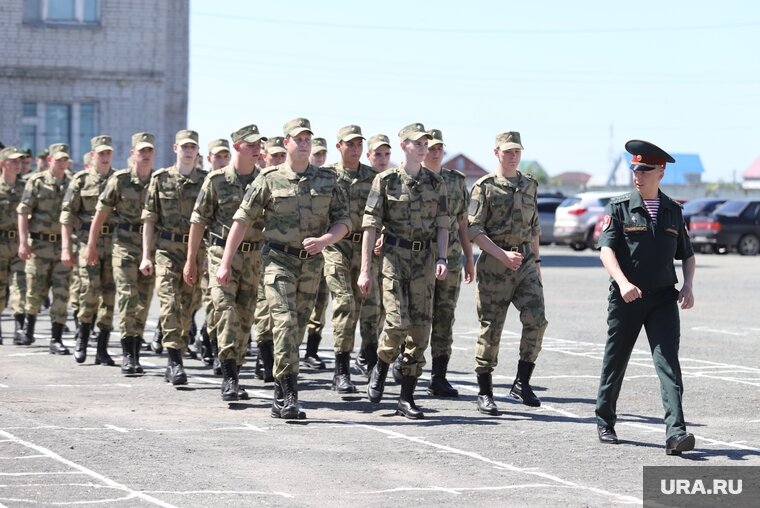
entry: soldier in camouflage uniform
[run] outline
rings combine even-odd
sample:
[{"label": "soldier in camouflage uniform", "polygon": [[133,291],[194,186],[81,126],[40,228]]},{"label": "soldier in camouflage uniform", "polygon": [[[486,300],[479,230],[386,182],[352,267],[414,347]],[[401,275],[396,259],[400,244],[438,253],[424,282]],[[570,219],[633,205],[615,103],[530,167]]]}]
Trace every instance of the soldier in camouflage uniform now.
[{"label": "soldier in camouflage uniform", "polygon": [[[176,155],[175,165],[156,171],[151,178],[142,215],[144,224],[143,235],[143,254],[140,269],[144,275],[151,275],[154,271],[152,253],[155,242],[155,271],[158,283],[158,294],[160,305],[160,323],[163,334],[162,343],[167,350],[168,361],[164,379],[174,386],[187,384],[187,377],[183,366],[182,353],[188,346],[193,303],[197,298],[198,286],[185,284],[183,280],[183,270],[186,259],[192,208],[200,191],[205,174],[198,169],[195,163],[198,152],[198,133],[191,130],[181,130],[176,133],[174,148]],[[197,271],[202,269],[202,262],[198,260]]]},{"label": "soldier in camouflage uniform", "polygon": [[[79,342],[80,326],[78,317],[80,306],[80,293],[82,285],[79,273],[78,259],[80,254],[78,232],[71,227],[67,236],[62,229],[62,256],[66,250],[65,257],[72,260],[71,264],[62,259],[65,265],[72,268],[70,289],[69,294],[69,304],[71,308],[75,326],[75,339]],[[90,169],[92,161],[91,152],[86,152],[83,156],[83,170],[76,174],[81,174],[86,172]],[[66,203],[66,195],[61,209]],[[76,226],[79,224],[74,224],[72,219],[72,225]],[[66,326],[63,331],[68,331]],[[82,240],[86,243],[86,237]],[[72,174],[72,183],[74,179]]]},{"label": "soldier in camouflage uniform", "polygon": [[51,338],[49,349],[50,354],[69,354],[69,350],[62,344],[62,334],[67,315],[67,305],[71,270],[61,262],[61,245],[59,220],[63,198],[71,179],[66,173],[66,168],[70,158],[70,150],[68,145],[60,143],[49,146],[50,168],[46,171],[32,175],[27,182],[22,198],[17,208],[19,235],[19,257],[26,261],[26,279],[27,283],[26,306],[26,320],[23,331],[18,334],[17,340],[23,344],[31,344],[34,340],[34,332],[37,314],[47,294],[52,289],[52,301],[50,309],[51,329]]},{"label": "soldier in camouflage uniform", "polygon": [[[381,238],[378,231],[375,251],[372,260],[371,267],[374,284],[369,294],[364,296],[360,310],[360,328],[361,344],[354,365],[363,375],[368,376],[377,361],[377,351],[379,332],[382,326],[383,319],[381,315],[379,261]],[[381,134],[369,137],[368,142],[367,158],[374,170],[379,173],[389,169],[391,148],[388,136]]]},{"label": "soldier in camouflage uniform", "polygon": [[424,418],[423,414],[414,402],[413,393],[425,362],[424,352],[428,345],[431,326],[433,289],[436,278],[442,279],[447,276],[447,252],[449,223],[446,185],[440,177],[422,165],[430,137],[420,122],[405,127],[398,133],[405,159],[400,166],[376,175],[366,203],[362,226],[364,230],[363,236],[361,270],[358,286],[367,295],[373,286],[371,267],[376,231],[384,228],[382,272],[383,307],[386,314],[384,326],[379,342],[377,362],[371,374],[367,389],[370,400],[376,403],[381,400],[389,366],[399,354],[400,345],[404,344],[401,395],[398,402],[397,413],[411,419]]},{"label": "soldier in camouflage uniform", "polygon": [[126,375],[143,374],[143,369],[139,361],[140,347],[154,288],[154,276],[142,274],[139,270],[142,247],[142,232],[141,216],[155,155],[155,137],[152,133],[142,132],[133,135],[129,168],[115,172],[107,181],[98,201],[90,229],[86,249],[86,259],[88,266],[96,266],[101,263],[99,238],[104,225],[108,222],[114,225],[111,231],[112,241],[112,265],[119,310],[119,324],[123,354],[121,372]]},{"label": "soldier in camouflage uniform", "polygon": [[88,342],[94,323],[99,328],[95,364],[115,365],[107,350],[107,346],[113,326],[113,314],[116,288],[113,276],[112,259],[112,241],[111,237],[114,227],[113,221],[107,222],[101,227],[100,238],[97,245],[98,263],[94,265],[88,264],[86,257],[86,245],[99,197],[105,187],[107,180],[114,172],[111,166],[113,155],[112,139],[108,136],[103,135],[91,138],[90,167],[76,174],[73,178],[64,199],[60,218],[62,239],[62,262],[67,266],[74,266],[75,262],[72,246],[72,232],[78,227],[77,241],[79,258],[78,263],[80,286],[77,340],[74,355],[76,362],[83,363],[86,359]]},{"label": "soldier in camouflage uniform", "polygon": [[[263,138],[256,125],[248,125],[230,134],[236,154],[234,163],[209,173],[197,198],[191,218],[189,247],[183,275],[186,283],[192,285],[197,283],[196,254],[205,230],[209,229],[208,266],[209,272],[216,274],[221,262],[233,218],[239,207],[246,189],[258,175],[257,163]],[[250,304],[256,301],[258,282],[261,265],[261,229],[249,228],[232,260],[229,283],[221,287],[215,279],[209,284],[213,309],[213,327],[219,346],[219,358],[224,378],[221,387],[221,397],[225,402],[248,398],[247,392],[239,387],[239,371],[245,361],[246,348],[253,322],[254,307]]]},{"label": "soldier in camouflage uniform", "polygon": [[325,265],[324,272],[333,302],[333,317],[335,364],[332,389],[343,394],[356,392],[356,388],[350,378],[350,357],[353,350],[356,327],[364,297],[357,285],[361,263],[362,219],[368,195],[374,179],[378,173],[375,169],[360,162],[363,150],[364,137],[358,125],[348,125],[338,131],[338,142],[336,146],[341,156],[341,161],[331,166],[337,175],[339,184],[348,198],[348,207],[351,224],[351,231],[348,236],[333,245],[326,247],[324,251]]},{"label": "soldier in camouflage uniform", "polygon": [[[14,314],[15,322],[14,343],[23,336],[18,333],[24,325],[26,294],[26,284],[25,261],[18,256],[17,248],[16,251],[10,266],[9,283],[10,304]],[[30,165],[21,164],[17,173],[16,184],[21,186],[23,195],[23,189],[30,174]],[[43,164],[47,169],[47,157],[49,153],[46,147],[37,154],[37,165]],[[16,235],[13,242],[15,245],[15,239],[18,233],[17,228],[17,219],[14,206],[11,219],[14,223],[13,229]],[[21,195],[15,197],[16,206],[20,199]]]},{"label": "soldier in camouflage uniform", "polygon": [[[24,190],[24,182],[18,177],[22,156],[22,152],[15,147],[9,147],[0,151],[0,169],[2,173],[0,177],[0,312],[5,309],[6,303],[5,299],[13,264],[19,259],[16,246],[18,234],[18,226],[16,211]],[[23,310],[19,312],[13,307],[16,333],[22,328],[24,323],[24,315]],[[2,344],[2,336],[0,332],[0,344]]]},{"label": "soldier in camouflage uniform", "polygon": [[468,224],[467,219],[468,193],[464,175],[458,171],[441,167],[444,154],[444,144],[441,131],[433,128],[430,132],[432,138],[429,143],[429,150],[425,162],[425,167],[440,175],[446,184],[450,220],[448,254],[448,275],[444,280],[436,280],[433,301],[433,313],[430,345],[432,361],[431,381],[427,389],[429,395],[445,397],[458,397],[458,390],[452,387],[446,378],[447,369],[452,350],[454,318],[462,279],[462,253],[465,257],[464,270],[464,283],[471,283],[475,275],[472,247],[467,235]]},{"label": "soldier in camouflage uniform", "polygon": [[482,250],[477,263],[477,309],[480,326],[476,352],[476,371],[479,387],[477,408],[483,414],[498,415],[498,409],[493,399],[492,372],[497,365],[500,340],[508,308],[511,303],[519,310],[522,329],[517,376],[509,394],[529,406],[540,406],[540,400],[535,396],[529,383],[548,323],[545,317],[543,290],[540,271],[539,240],[540,230],[536,201],[538,183],[517,170],[523,148],[518,132],[505,132],[496,136],[496,146],[494,152],[500,164],[496,171],[479,179],[473,187],[469,208],[469,236]]},{"label": "soldier in camouflage uniform", "polygon": [[297,378],[299,370],[299,350],[309,313],[312,309],[323,264],[321,253],[325,246],[335,243],[347,234],[350,223],[347,214],[346,198],[338,184],[334,171],[309,165],[312,134],[309,120],[298,118],[285,123],[284,129],[287,158],[285,164],[264,170],[249,189],[234,217],[235,222],[229,235],[217,277],[220,284],[229,283],[231,262],[249,225],[263,218],[265,243],[263,277],[273,325],[275,356],[275,390],[271,416],[289,419],[304,417],[298,401]]},{"label": "soldier in camouflage uniform", "polygon": [[[330,292],[327,285],[325,274],[323,273],[320,278],[320,280],[314,307],[310,315],[306,331],[307,333],[307,341],[306,348],[303,360],[304,365],[314,369],[321,370],[325,369],[325,362],[318,356],[318,351],[322,338],[322,331],[324,327],[326,318],[326,310],[329,302]],[[327,143],[324,138],[318,137],[312,139],[311,155],[308,162],[315,167],[325,167],[327,155]]]}]

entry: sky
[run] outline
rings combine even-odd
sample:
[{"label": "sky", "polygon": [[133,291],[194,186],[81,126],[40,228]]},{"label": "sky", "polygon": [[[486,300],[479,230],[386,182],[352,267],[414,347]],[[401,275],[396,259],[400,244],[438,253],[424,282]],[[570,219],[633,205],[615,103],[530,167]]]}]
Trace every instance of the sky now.
[{"label": "sky", "polygon": [[537,160],[551,176],[574,170],[605,177],[628,139],[645,139],[672,153],[699,153],[705,169],[702,181],[740,181],[741,174],[760,154],[760,3],[753,0],[694,1],[513,1],[387,0],[371,2],[347,1],[192,0],[190,19],[190,78],[188,127],[200,132],[201,145],[254,122],[266,136],[282,135],[282,124],[295,117],[308,117],[315,135],[328,139],[328,162],[337,160],[336,133],[343,125],[358,124],[366,137],[383,132],[395,140],[401,127],[419,121],[428,129],[442,129],[448,155],[463,153],[489,171],[495,169],[494,140],[499,131],[520,131],[524,147],[523,160]]}]

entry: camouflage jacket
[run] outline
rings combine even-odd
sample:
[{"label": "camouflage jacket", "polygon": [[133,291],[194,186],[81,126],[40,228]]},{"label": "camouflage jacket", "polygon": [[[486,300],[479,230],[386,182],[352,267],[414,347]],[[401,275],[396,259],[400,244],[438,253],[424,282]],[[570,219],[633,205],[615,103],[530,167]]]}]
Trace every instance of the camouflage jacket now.
[{"label": "camouflage jacket", "polygon": [[188,176],[183,176],[175,165],[157,171],[153,174],[148,189],[142,214],[143,222],[152,222],[156,224],[157,231],[166,232],[182,235],[189,233],[190,223],[193,208],[202,186],[205,174],[196,168],[191,171]]},{"label": "camouflage jacket", "polygon": [[348,212],[347,196],[337,182],[337,174],[330,169],[309,165],[303,173],[298,174],[286,163],[281,165],[264,169],[248,190],[233,219],[256,222],[263,216],[264,220],[264,237],[267,241],[281,243],[291,247],[301,249],[303,240],[308,237],[322,236],[333,224],[344,224],[347,228],[351,227]]},{"label": "camouflage jacket", "polygon": [[60,225],[59,221],[63,197],[72,178],[66,174],[58,182],[51,172],[48,170],[41,173],[37,173],[30,177],[26,183],[23,195],[17,209],[18,214],[27,214],[29,218],[29,232],[60,235]]},{"label": "camouflage jacket", "polygon": [[5,231],[17,231],[18,227],[17,208],[23,194],[25,186],[25,182],[18,177],[13,188],[7,184],[2,176],[0,176],[0,230]]},{"label": "camouflage jacket", "polygon": [[450,222],[449,229],[449,239],[448,256],[452,261],[459,262],[462,252],[462,248],[459,236],[459,220],[467,220],[467,209],[469,197],[465,179],[465,175],[458,171],[446,168],[442,168],[440,175],[446,184],[447,190],[447,197]]},{"label": "camouflage jacket", "polygon": [[[63,200],[60,217],[60,224],[79,226],[83,224],[91,223],[94,216],[100,195],[104,189],[109,178],[115,172],[110,168],[106,174],[102,174],[93,169],[79,172],[74,175],[69,185]],[[109,216],[108,224],[113,223],[113,218]]]},{"label": "camouflage jacket", "polygon": [[[114,172],[107,181],[104,189],[99,198],[96,210],[110,213],[112,223],[135,226],[141,224],[141,214],[147,191],[149,180],[141,181],[135,169],[122,169]],[[139,231],[132,231],[116,228],[113,237],[121,244],[139,248],[142,243],[142,237]]]},{"label": "camouflage jacket", "polygon": [[531,242],[533,237],[541,235],[536,202],[538,183],[533,178],[520,172],[517,176],[517,184],[512,183],[498,172],[493,172],[479,179],[473,186],[468,212],[469,238],[473,239],[481,234],[485,234],[495,243],[503,248]]}]

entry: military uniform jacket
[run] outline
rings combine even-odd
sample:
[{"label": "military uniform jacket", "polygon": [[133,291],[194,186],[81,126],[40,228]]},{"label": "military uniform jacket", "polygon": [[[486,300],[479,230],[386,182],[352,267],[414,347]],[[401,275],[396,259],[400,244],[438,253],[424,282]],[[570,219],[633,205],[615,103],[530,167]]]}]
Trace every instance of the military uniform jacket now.
[{"label": "military uniform jacket", "polygon": [[[234,216],[238,209],[248,187],[261,172],[257,166],[250,175],[239,175],[232,163],[225,167],[211,172],[207,176],[197,197],[190,221],[192,223],[199,223],[209,228],[210,233],[220,238],[226,238],[232,225]],[[243,241],[256,242],[262,239],[261,227],[257,228],[249,228]]]},{"label": "military uniform jacket", "polygon": [[72,178],[65,174],[59,182],[48,169],[47,171],[32,175],[27,182],[23,195],[17,209],[17,214],[27,214],[29,218],[29,233],[41,233],[51,235],[60,235],[60,225],[59,221],[63,197]]},{"label": "military uniform jacket", "polygon": [[660,206],[655,226],[638,191],[611,199],[608,205],[602,234],[598,242],[598,246],[612,248],[623,273],[629,281],[643,291],[651,291],[672,286],[678,282],[673,262],[674,259],[686,259],[694,255],[683,217],[681,205],[659,191]]},{"label": "military uniform jacket", "polygon": [[487,235],[494,243],[502,248],[514,247],[531,242],[533,237],[541,235],[536,202],[538,184],[534,179],[518,171],[516,184],[496,171],[479,179],[473,186],[469,205],[468,230],[470,240],[482,234]]},{"label": "military uniform jacket", "polygon": [[448,228],[450,221],[448,213],[447,188],[442,178],[423,166],[415,179],[409,176],[403,166],[383,171],[375,177],[367,200],[362,224],[363,228],[385,229],[385,234],[411,242],[432,240],[436,238],[438,228]]},{"label": "military uniform jacket", "polygon": [[[374,179],[378,172],[370,166],[361,163],[356,171],[349,170],[340,163],[336,163],[332,167],[336,173],[338,180],[338,185],[342,187],[348,199],[348,211],[351,224],[349,234],[339,242],[325,249],[329,251],[338,251],[348,258],[361,253],[362,220],[367,199],[371,189]],[[359,235],[359,242],[353,241],[353,235]]]},{"label": "military uniform jacket", "polygon": [[[0,231],[7,232],[16,232],[18,228],[17,208],[23,194],[25,186],[25,182],[18,178],[13,186],[8,185],[3,177],[0,175]],[[6,236],[6,239],[0,241],[8,241]]]},{"label": "military uniform jacket", "polygon": [[263,217],[264,223],[264,238],[269,242],[275,242],[299,249],[303,247],[302,242],[305,238],[324,235],[332,225],[343,224],[350,229],[347,198],[341,187],[337,183],[337,175],[333,170],[309,165],[303,173],[298,174],[286,163],[281,165],[265,168],[246,193],[234,219],[255,223]]},{"label": "military uniform jacket", "polygon": [[[94,169],[90,169],[74,174],[63,200],[60,217],[60,224],[78,226],[91,223],[95,214],[100,195],[105,188],[106,183],[114,172],[110,167],[107,173],[102,174]],[[112,224],[114,217],[110,216],[105,224]],[[87,236],[83,235],[82,241],[87,242]]]},{"label": "military uniform jacket", "polygon": [[[149,180],[141,181],[137,174],[136,169],[132,168],[115,171],[107,181],[104,189],[100,196],[95,211],[103,211],[110,214],[114,224],[137,226],[141,224],[141,214],[147,192]],[[112,236],[119,244],[125,247],[130,247],[133,252],[135,248],[141,249],[142,237],[140,231],[131,231],[117,227]]]},{"label": "military uniform jacket", "polygon": [[461,261],[462,249],[459,236],[459,221],[467,219],[467,209],[469,197],[464,174],[458,171],[446,168],[442,168],[440,175],[447,187],[447,197],[450,222],[449,227],[449,237],[448,256],[450,259],[450,267],[452,261],[457,262]]}]

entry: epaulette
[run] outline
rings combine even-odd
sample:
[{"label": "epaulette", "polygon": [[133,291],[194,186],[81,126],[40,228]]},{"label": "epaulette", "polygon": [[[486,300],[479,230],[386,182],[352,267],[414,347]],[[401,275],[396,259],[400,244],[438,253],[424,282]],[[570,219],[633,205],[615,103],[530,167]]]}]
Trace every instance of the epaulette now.
[{"label": "epaulette", "polygon": [[167,168],[162,168],[155,171],[152,175],[153,177],[157,177],[162,174],[166,173],[172,167],[165,167]]},{"label": "epaulette", "polygon": [[269,166],[263,169],[262,169],[260,174],[261,176],[277,171],[279,167],[279,165],[274,165],[276,166]]},{"label": "epaulette", "polygon": [[495,174],[494,173],[490,173],[488,174],[483,176],[478,179],[473,185],[478,185],[485,182],[489,180],[493,180],[495,178]]},{"label": "epaulette", "polygon": [[668,202],[680,208],[683,208],[683,204],[677,201],[669,196],[663,194],[663,197],[667,198]]},{"label": "epaulette", "polygon": [[131,170],[128,168],[124,168],[126,169],[115,170],[112,176],[119,176],[125,174],[129,174]]},{"label": "epaulette", "polygon": [[528,173],[523,173],[525,172],[518,171],[518,174],[528,179],[537,183],[537,182],[536,178],[532,175]]},{"label": "epaulette", "polygon": [[389,168],[383,172],[379,173],[380,178],[384,180],[386,180],[399,174],[398,171],[399,171],[399,167],[392,167],[394,168]]},{"label": "epaulette", "polygon": [[322,166],[317,168],[318,171],[325,172],[334,176],[337,174],[337,165],[331,165],[327,166]]},{"label": "epaulette", "polygon": [[611,204],[616,204],[625,202],[630,200],[632,194],[631,193],[627,193],[622,195],[611,198],[609,202]]},{"label": "epaulette", "polygon": [[28,182],[33,181],[37,179],[44,178],[45,174],[44,172],[34,172],[36,173],[27,174],[30,176],[28,176],[26,181]]},{"label": "epaulette", "polygon": [[204,177],[209,179],[224,173],[226,166],[225,167],[209,171],[206,175],[207,176]]},{"label": "epaulette", "polygon": [[87,171],[82,171],[75,173],[73,176],[74,179],[85,179],[88,173]]},{"label": "epaulette", "polygon": [[466,176],[461,172],[455,169],[445,168],[443,169],[445,169],[451,173],[455,174],[457,176],[463,178],[461,179],[466,179]]}]

